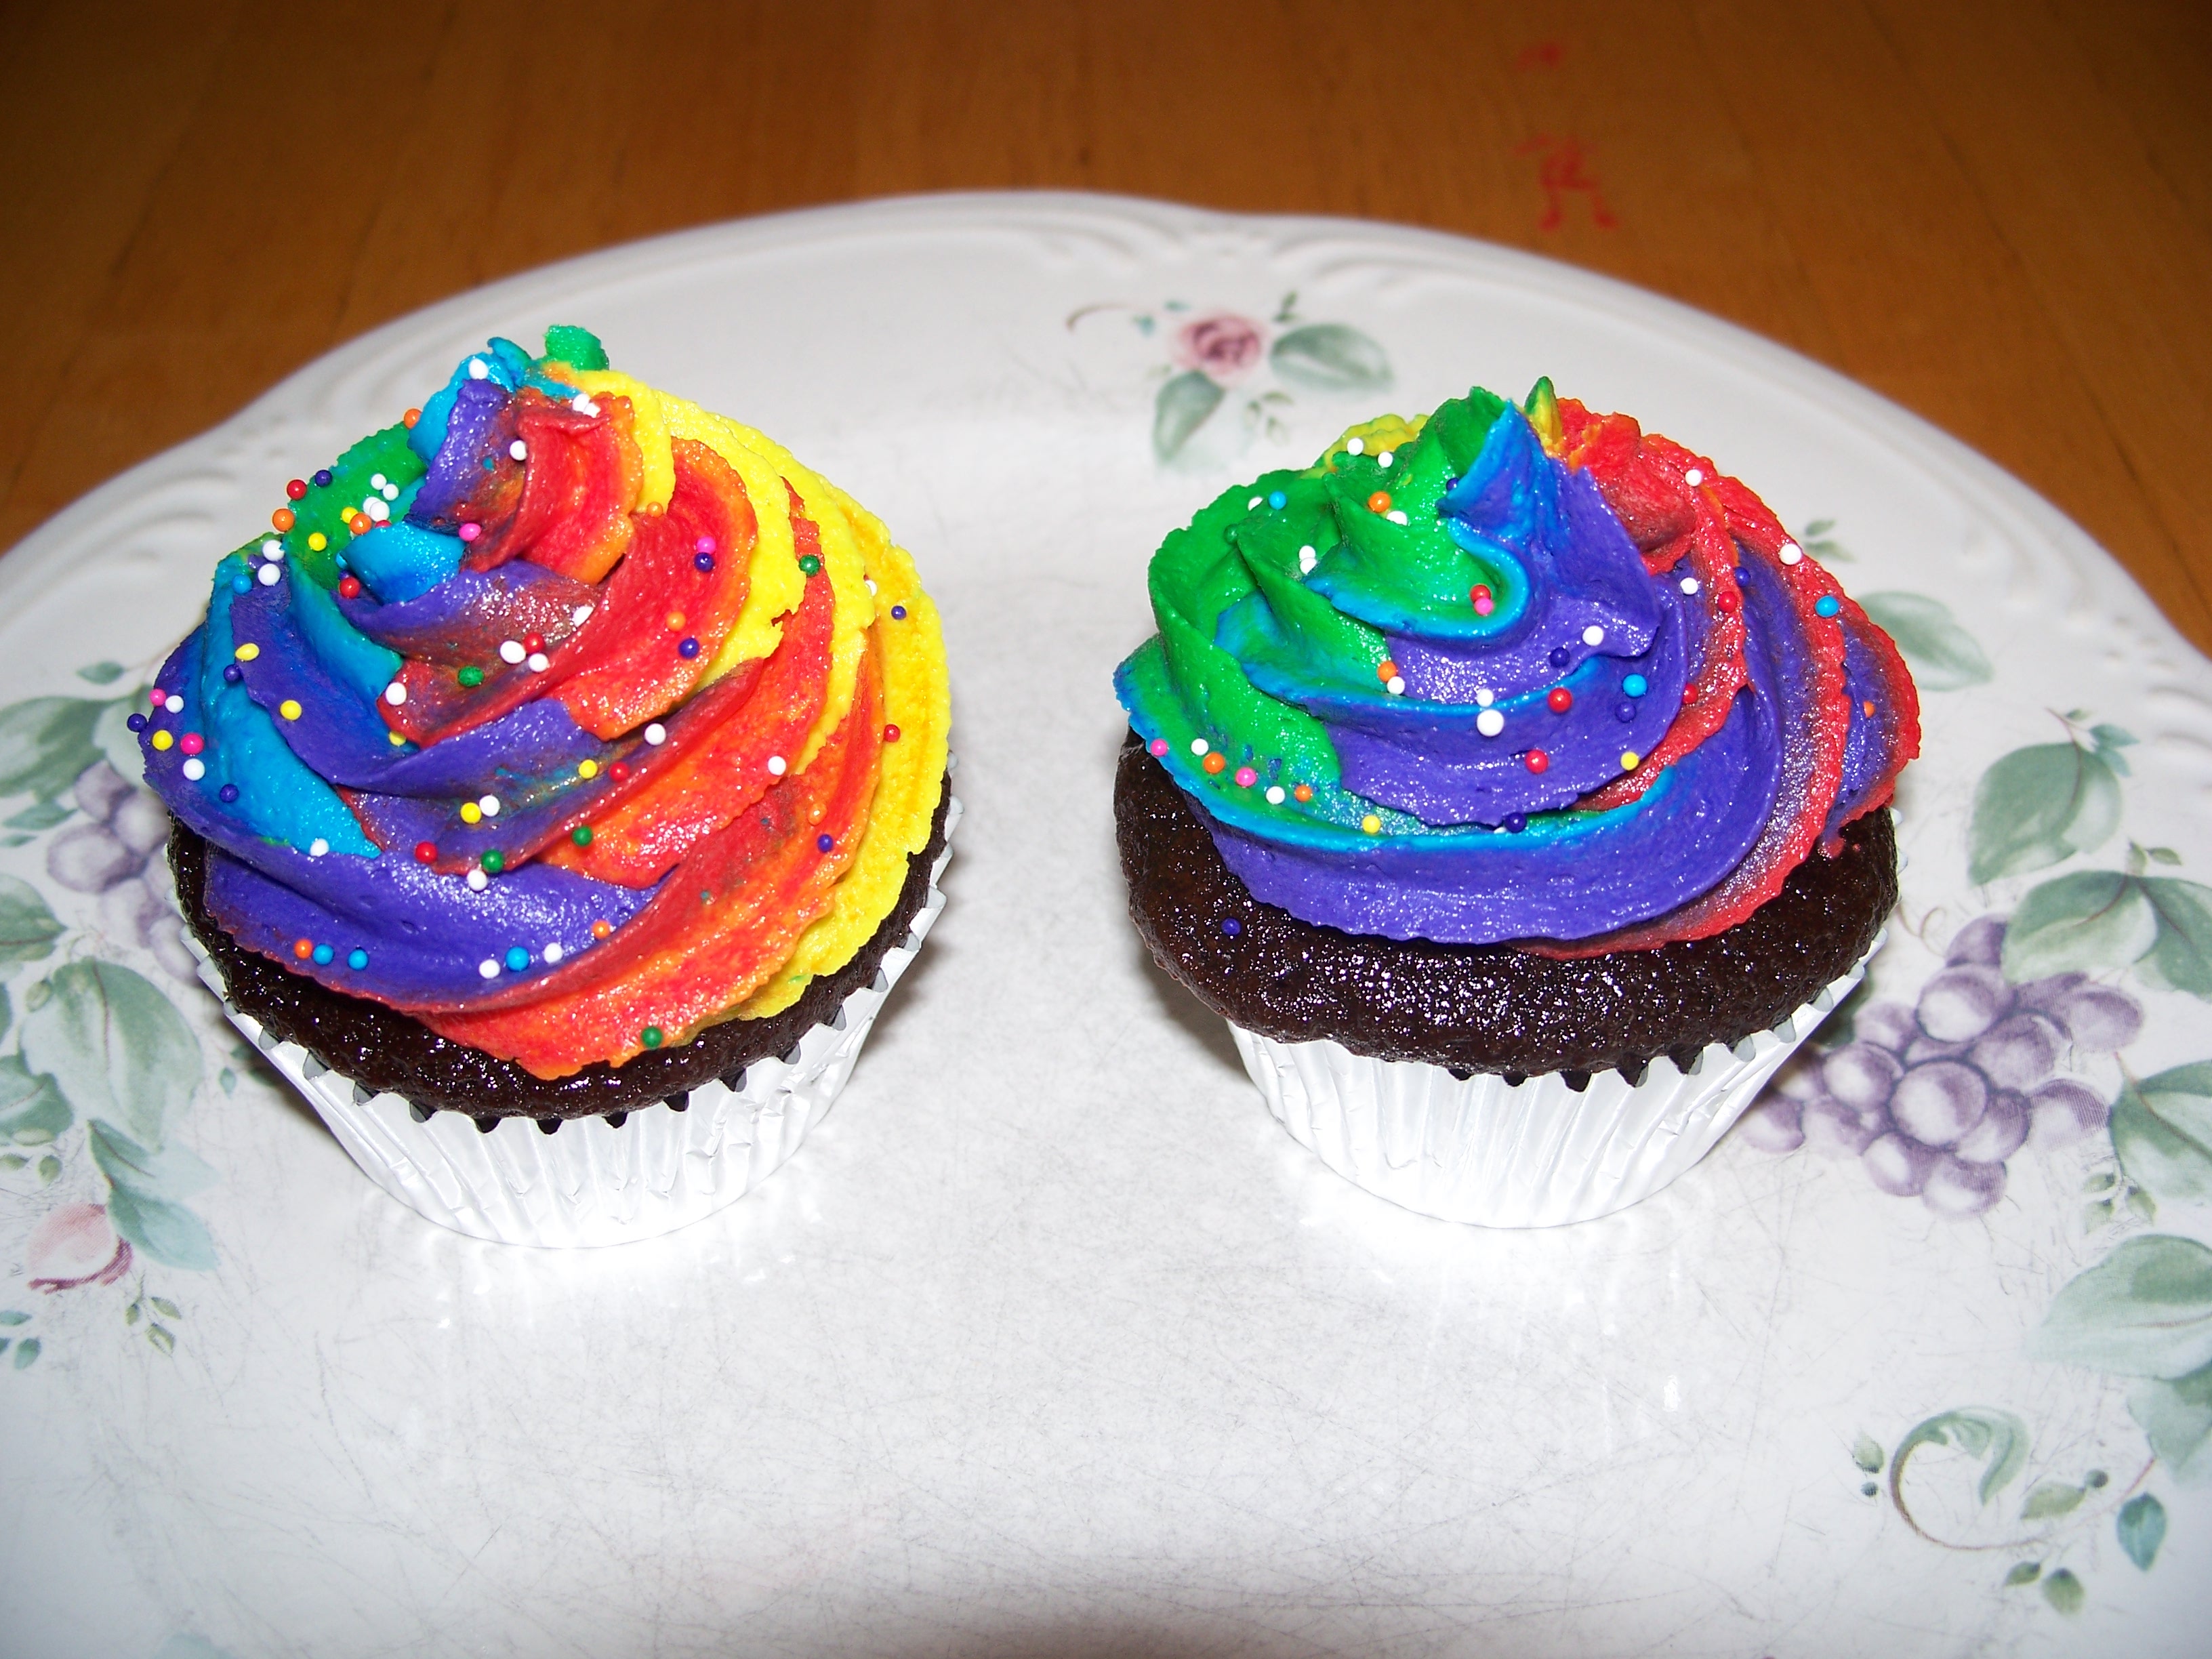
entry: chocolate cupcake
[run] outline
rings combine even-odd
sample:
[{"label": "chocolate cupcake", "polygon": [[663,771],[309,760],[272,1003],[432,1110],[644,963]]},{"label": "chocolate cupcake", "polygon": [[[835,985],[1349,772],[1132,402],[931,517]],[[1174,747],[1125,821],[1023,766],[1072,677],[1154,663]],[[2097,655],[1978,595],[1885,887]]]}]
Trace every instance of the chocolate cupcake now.
[{"label": "chocolate cupcake", "polygon": [[1154,556],[1149,584],[1159,630],[1116,673],[1133,732],[1117,775],[1116,816],[1133,918],[1162,967],[1230,1021],[1249,1073],[1291,1132],[1360,1185],[1425,1212],[1494,1224],[1549,1224],[1608,1212],[1657,1190],[1705,1153],[1812,1025],[1856,981],[1897,895],[1889,803],[1897,774],[1917,750],[1917,696],[1895,648],[1747,489],[1678,445],[1555,396],[1543,381],[1522,409],[1479,390],[1412,422],[1389,416],[1350,430],[1309,470],[1274,473],[1224,494]]},{"label": "chocolate cupcake", "polygon": [[149,778],[172,810],[171,863],[207,981],[378,1182],[432,1218],[482,1237],[548,1243],[596,1243],[666,1231],[738,1197],[787,1158],[841,1088],[878,1007],[943,905],[934,883],[960,809],[949,793],[947,680],[933,607],[878,521],[762,434],[613,373],[589,333],[556,328],[539,358],[502,339],[465,359],[424,405],[287,489],[269,532],[220,561],[206,618],[164,665],[140,728]]}]

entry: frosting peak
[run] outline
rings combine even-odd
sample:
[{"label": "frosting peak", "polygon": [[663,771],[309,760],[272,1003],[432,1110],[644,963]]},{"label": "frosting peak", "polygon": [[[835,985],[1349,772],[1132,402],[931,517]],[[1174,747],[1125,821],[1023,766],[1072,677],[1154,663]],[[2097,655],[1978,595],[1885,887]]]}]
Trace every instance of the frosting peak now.
[{"label": "frosting peak", "polygon": [[927,844],[945,763],[948,702],[934,610],[879,522],[761,434],[612,373],[589,333],[555,328],[540,358],[501,339],[465,359],[425,406],[290,487],[272,531],[219,563],[206,619],[163,666],[142,733],[149,778],[179,818],[209,842],[207,909],[240,943],[337,989],[388,1003],[447,1036],[552,1077],[686,1039],[708,1024],[781,1012],[813,977],[848,963],[896,901],[909,855]]},{"label": "frosting peak", "polygon": [[1771,893],[1820,836],[1882,801],[1917,744],[1916,703],[1895,650],[1743,487],[1621,416],[1596,417],[1540,382],[1524,409],[1478,389],[1413,422],[1389,417],[1351,429],[1310,469],[1273,473],[1226,493],[1161,547],[1150,580],[1160,631],[1116,672],[1132,724],[1201,811],[1227,863],[1259,896],[1312,922],[1457,944],[1525,939],[1595,950],[1717,932]]}]

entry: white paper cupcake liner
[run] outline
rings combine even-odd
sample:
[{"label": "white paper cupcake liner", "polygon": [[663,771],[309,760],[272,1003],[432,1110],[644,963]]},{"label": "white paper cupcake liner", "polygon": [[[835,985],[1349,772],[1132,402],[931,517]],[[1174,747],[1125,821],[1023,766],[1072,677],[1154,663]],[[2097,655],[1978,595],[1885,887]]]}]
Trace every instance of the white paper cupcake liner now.
[{"label": "white paper cupcake liner", "polygon": [[598,1116],[565,1120],[550,1134],[528,1117],[505,1118],[487,1133],[465,1114],[440,1110],[422,1120],[398,1093],[377,1093],[319,1061],[297,1043],[276,1041],[257,1019],[229,1005],[220,975],[188,927],[184,937],[198,958],[200,977],[222,998],[231,1022],[300,1090],[361,1169],[388,1194],[431,1221],[482,1240],[562,1248],[599,1246],[657,1237],[706,1217],[759,1185],[795,1152],[841,1091],[890,990],[910,965],[945,904],[939,884],[963,808],[956,796],[946,802],[944,848],[931,871],[928,894],[902,939],[885,953],[871,983],[847,997],[830,1022],[812,1026],[786,1054],[752,1062],[734,1090],[716,1080],[691,1089],[685,1110],[659,1103],[630,1110],[619,1127]]},{"label": "white paper cupcake liner", "polygon": [[1285,1128],[1336,1172],[1370,1193],[1425,1215],[1490,1226],[1530,1228],[1587,1220],[1625,1208],[1662,1189],[1702,1158],[1746,1109],[1781,1064],[1860,980],[1883,934],[1850,970],[1774,1028],[1729,1047],[1711,1043],[1685,1072],[1661,1055],[1632,1087],[1617,1070],[1596,1074],[1577,1092],[1557,1073],[1513,1085],[1486,1073],[1459,1079],[1440,1066],[1360,1057],[1328,1038],[1288,1043],[1230,1026],[1248,1073]]}]

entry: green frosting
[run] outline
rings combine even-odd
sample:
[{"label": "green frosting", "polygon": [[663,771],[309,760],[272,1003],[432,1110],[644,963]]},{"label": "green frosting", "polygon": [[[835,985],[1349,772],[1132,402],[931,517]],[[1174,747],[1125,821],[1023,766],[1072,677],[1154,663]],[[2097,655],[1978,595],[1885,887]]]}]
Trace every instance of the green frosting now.
[{"label": "green frosting", "polygon": [[564,362],[580,371],[603,371],[610,368],[610,361],[599,337],[586,329],[574,325],[553,325],[544,331],[544,354],[546,360]]},{"label": "green frosting", "polygon": [[[354,538],[345,525],[345,514],[377,494],[370,480],[379,474],[404,492],[424,476],[427,465],[408,446],[406,427],[398,424],[375,433],[352,446],[331,465],[331,483],[326,486],[310,484],[305,499],[292,504],[296,521],[282,538],[293,569],[325,589],[335,586],[340,577],[338,556]],[[309,546],[309,538],[318,532],[325,538],[326,545],[319,550]],[[393,517],[400,516],[405,496],[389,506]]]},{"label": "green frosting", "polygon": [[[1348,830],[1358,845],[1362,818],[1374,813],[1388,831],[1425,832],[1418,820],[1342,791],[1338,757],[1322,720],[1286,698],[1259,690],[1252,676],[1340,702],[1382,702],[1388,630],[1480,640],[1507,632],[1521,620],[1531,598],[1527,568],[1520,559],[1456,539],[1437,516],[1437,503],[1480,454],[1508,402],[1480,388],[1443,405],[1415,430],[1389,418],[1351,429],[1310,469],[1275,471],[1224,492],[1164,542],[1149,567],[1150,593],[1160,631],[1124,665],[1127,688],[1220,817],[1302,842]],[[1263,784],[1312,788],[1310,802],[1274,805],[1233,783],[1234,770],[1247,764],[1261,773]],[[1206,775],[1191,761],[1193,738],[1224,755],[1224,772]],[[1489,586],[1494,608],[1479,616],[1467,602],[1476,584]],[[1370,506],[1377,490],[1391,496],[1386,509]]]}]

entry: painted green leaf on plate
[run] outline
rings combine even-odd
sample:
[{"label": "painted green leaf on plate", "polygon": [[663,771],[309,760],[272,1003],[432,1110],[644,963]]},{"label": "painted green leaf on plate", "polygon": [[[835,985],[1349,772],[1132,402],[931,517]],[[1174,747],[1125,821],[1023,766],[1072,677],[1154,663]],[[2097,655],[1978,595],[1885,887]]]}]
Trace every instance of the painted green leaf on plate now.
[{"label": "painted green leaf on plate", "polygon": [[36,800],[31,805],[1,820],[9,828],[38,834],[55,827],[73,817],[76,809],[58,800]]},{"label": "painted green leaf on plate", "polygon": [[2042,1590],[2046,1601],[2061,1613],[2069,1616],[2078,1613],[2085,1601],[2085,1592],[2077,1577],[2069,1569],[2061,1568],[2042,1579]]},{"label": "painted green leaf on plate", "polygon": [[2139,880],[2114,872],[2087,871],[2055,878],[2030,890],[2014,912],[2002,946],[2002,970],[2016,984],[2059,974],[2121,967],[2138,961],[2158,942],[2161,923]]},{"label": "painted green leaf on plate", "polygon": [[2172,1380],[2148,1378],[2130,1390],[2129,1410],[2144,1431],[2153,1451],[2177,1480],[2193,1486],[2212,1482],[2212,1365]]},{"label": "painted green leaf on plate", "polygon": [[2040,1562],[2021,1562],[2015,1564],[2008,1572],[2003,1582],[2005,1587],[2009,1588],[2032,1583],[2040,1577]]},{"label": "painted green leaf on plate", "polygon": [[2147,1571],[2152,1566],[2166,1534],[2167,1521],[2163,1504],[2154,1494],[2142,1493],[2131,1499],[2120,1509],[2116,1522],[2116,1532],[2122,1548],[2137,1568]]},{"label": "painted green leaf on plate", "polygon": [[74,1118],[69,1103],[50,1078],[31,1073],[18,1054],[0,1055],[0,1140],[20,1145],[48,1144],[70,1127]]},{"label": "painted green leaf on plate", "polygon": [[90,699],[40,697],[17,702],[0,709],[0,798],[27,793],[48,800],[62,795],[100,755],[93,738],[93,728],[107,704]]},{"label": "painted green leaf on plate", "polygon": [[1980,884],[2046,867],[2102,844],[2118,828],[2123,801],[2118,774],[2101,750],[2066,743],[2025,747],[2004,756],[1984,772],[1975,790],[1968,830],[1971,879]]},{"label": "painted green leaf on plate", "polygon": [[1948,607],[1931,596],[1901,591],[1870,592],[1861,599],[1862,608],[1893,639],[1922,690],[1944,692],[1989,682],[1994,670],[1978,643],[1953,617]]},{"label": "painted green leaf on plate", "polygon": [[64,929],[43,897],[32,885],[11,876],[0,876],[0,969],[42,959],[51,953],[54,941]]},{"label": "painted green leaf on plate", "polygon": [[2136,1083],[2125,1083],[2112,1110],[2111,1132],[2115,1152],[2130,1180],[2163,1202],[2212,1203],[2212,1061],[2202,1061],[2170,1069]]},{"label": "painted green leaf on plate", "polygon": [[107,1123],[96,1121],[88,1126],[87,1139],[96,1165],[111,1186],[107,1215],[116,1231],[156,1261],[178,1268],[206,1271],[216,1264],[212,1241],[203,1222],[179,1200],[182,1194],[211,1181],[214,1172],[193,1155],[176,1146],[160,1152],[149,1152]]},{"label": "painted green leaf on plate", "polygon": [[2028,1493],[2021,1509],[2021,1519],[2031,1522],[2066,1515],[2078,1507],[2087,1496],[2084,1487],[2063,1481],[2048,1480],[2039,1482]]},{"label": "painted green leaf on plate", "polygon": [[144,977],[118,964],[92,959],[68,963],[49,977],[46,998],[22,1018],[21,1045],[25,1061],[33,1071],[51,1075],[79,1115],[126,1124],[132,1133],[151,1148],[161,1146],[170,1121],[186,1109],[201,1078],[201,1056],[198,1039],[166,996]]},{"label": "painted green leaf on plate", "polygon": [[2030,1438],[2024,1422],[2013,1413],[1992,1408],[1963,1407],[1934,1416],[1916,1425],[1899,1443],[1891,1463],[1893,1482],[1901,1480],[1906,1462],[1916,1449],[1926,1445],[1954,1447],[1980,1461],[1984,1468],[1977,1487],[1978,1501],[1984,1505],[2020,1474],[2025,1462]]},{"label": "painted green leaf on plate", "polygon": [[1200,370],[1192,369],[1175,376],[1163,385],[1157,397],[1152,438],[1156,457],[1164,461],[1173,458],[1222,402],[1225,395],[1222,387]]},{"label": "painted green leaf on plate", "polygon": [[143,775],[143,755],[136,735],[128,728],[128,719],[144,701],[138,696],[129,696],[100,706],[100,711],[92,726],[91,741],[97,750],[122,777],[134,780]]},{"label": "painted green leaf on plate", "polygon": [[1392,373],[1387,355],[1377,343],[1360,331],[1342,324],[1322,323],[1297,327],[1279,337],[1270,351],[1271,361],[1277,373],[1293,383],[1316,390],[1337,392],[1382,390],[1391,385]]},{"label": "painted green leaf on plate", "polygon": [[2175,1379],[2212,1364],[2212,1249],[2191,1238],[2150,1233],[2129,1239],[2061,1290],[2028,1345],[2029,1354],[2039,1359],[2079,1364],[2119,1375]]},{"label": "painted green leaf on plate", "polygon": [[2147,981],[2212,1001],[2212,888],[2176,878],[2142,877],[2136,881],[2157,920],[2157,935],[2147,957],[2137,969]]}]

